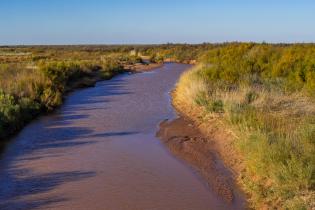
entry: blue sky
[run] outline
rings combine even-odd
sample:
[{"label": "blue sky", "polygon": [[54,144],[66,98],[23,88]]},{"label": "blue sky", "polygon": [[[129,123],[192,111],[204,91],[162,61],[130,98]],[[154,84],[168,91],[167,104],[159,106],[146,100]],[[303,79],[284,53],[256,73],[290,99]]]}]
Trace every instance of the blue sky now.
[{"label": "blue sky", "polygon": [[284,42],[315,42],[315,1],[307,0],[197,0],[137,0],[131,1],[121,0],[0,0],[0,45],[15,44],[100,44],[163,43],[169,42],[184,43],[219,42],[229,41]]}]

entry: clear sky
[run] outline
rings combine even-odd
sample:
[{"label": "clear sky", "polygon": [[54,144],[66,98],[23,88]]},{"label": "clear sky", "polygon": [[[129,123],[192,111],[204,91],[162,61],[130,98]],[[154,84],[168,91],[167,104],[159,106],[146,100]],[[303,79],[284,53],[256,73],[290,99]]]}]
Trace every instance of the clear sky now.
[{"label": "clear sky", "polygon": [[75,0],[0,0],[0,45],[17,44],[123,44],[164,43],[168,42],[183,43],[220,42],[228,41],[285,42],[315,42],[315,0],[189,0]]}]

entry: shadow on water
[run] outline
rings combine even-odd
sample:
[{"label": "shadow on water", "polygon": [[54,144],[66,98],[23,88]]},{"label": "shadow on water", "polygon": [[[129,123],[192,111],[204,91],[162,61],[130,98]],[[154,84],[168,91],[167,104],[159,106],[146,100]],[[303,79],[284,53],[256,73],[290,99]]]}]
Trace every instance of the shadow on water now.
[{"label": "shadow on water", "polygon": [[[37,199],[30,197],[48,192],[59,186],[68,182],[73,182],[92,177],[96,175],[97,171],[66,171],[50,173],[39,173],[31,170],[27,163],[45,158],[50,158],[59,157],[65,155],[69,148],[74,148],[96,143],[101,139],[108,137],[135,134],[138,132],[125,132],[127,131],[95,133],[92,128],[75,126],[74,122],[89,118],[89,114],[84,114],[106,108],[106,103],[110,101],[109,96],[132,94],[131,92],[124,90],[124,85],[125,81],[120,76],[111,81],[101,82],[93,88],[83,89],[69,95],[63,106],[55,112],[49,115],[36,120],[24,129],[10,142],[6,146],[0,157],[0,209],[32,209],[45,206],[56,205],[69,199],[61,195]],[[98,140],[91,140],[97,136]]]},{"label": "shadow on water", "polygon": [[[85,109],[89,109],[89,107],[82,107],[82,105],[95,104],[103,104],[110,101],[109,100],[106,96],[115,96],[132,94],[132,92],[131,91],[126,89],[125,87],[127,83],[123,78],[127,75],[121,75],[119,76],[113,80],[109,81],[104,81],[97,83],[95,87],[81,90],[79,91],[85,96],[83,97],[69,97],[66,101],[65,105],[66,104],[70,103],[74,106],[81,106],[81,108]],[[82,94],[77,94],[75,93],[71,96],[77,96]]]},{"label": "shadow on water", "polygon": [[[19,190],[11,191],[10,186],[6,186],[6,184],[2,184],[0,191],[2,196],[1,198],[0,209],[30,209],[49,204],[56,203],[67,200],[67,198],[57,197],[50,197],[40,200],[36,199],[32,200],[22,200],[23,196],[34,195],[47,192],[51,190],[57,186],[67,182],[77,181],[82,179],[91,177],[95,176],[95,172],[89,172],[72,171],[68,172],[52,173],[47,174],[33,175],[29,174],[27,177],[23,177],[15,180],[14,187]],[[29,172],[17,169],[12,169],[8,171],[8,175],[16,176],[18,174],[23,174],[23,176]]]}]

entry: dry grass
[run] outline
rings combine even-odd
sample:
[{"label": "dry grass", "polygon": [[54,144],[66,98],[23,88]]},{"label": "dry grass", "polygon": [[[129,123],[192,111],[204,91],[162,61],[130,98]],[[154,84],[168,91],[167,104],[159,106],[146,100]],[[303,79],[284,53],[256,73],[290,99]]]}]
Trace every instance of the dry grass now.
[{"label": "dry grass", "polygon": [[37,69],[33,69],[25,68],[17,66],[11,66],[10,68],[6,69],[2,69],[2,71],[0,67],[0,89],[7,93],[7,94],[14,95],[17,97],[27,97],[34,98],[37,93],[35,92],[34,87],[36,85],[42,85],[44,86],[47,82],[47,80],[44,74]]},{"label": "dry grass", "polygon": [[177,86],[176,89],[177,96],[175,97],[180,101],[185,101],[189,104],[194,104],[197,97],[200,93],[206,93],[208,90],[208,86],[205,80],[201,77],[200,77],[196,74],[198,71],[202,66],[200,65],[186,72],[181,76]]}]

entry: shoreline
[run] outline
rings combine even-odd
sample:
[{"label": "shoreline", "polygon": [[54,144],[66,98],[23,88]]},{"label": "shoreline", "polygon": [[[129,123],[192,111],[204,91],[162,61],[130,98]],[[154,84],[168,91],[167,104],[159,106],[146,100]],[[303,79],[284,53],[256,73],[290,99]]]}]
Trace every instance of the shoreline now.
[{"label": "shoreline", "polygon": [[151,63],[147,64],[142,64],[128,65],[124,67],[125,70],[130,72],[133,73],[140,73],[148,71],[151,71],[155,69],[163,66],[165,64],[163,63]]},{"label": "shoreline", "polygon": [[[66,87],[66,92],[64,96],[65,98],[67,95],[67,93],[83,88],[92,87],[98,82],[112,79],[114,77],[120,74],[114,74],[107,78],[103,78],[100,74],[100,72],[96,72],[96,74],[88,76],[85,76],[69,84],[67,88]],[[149,63],[151,64],[128,65],[123,67],[124,71],[123,73],[128,73],[126,72],[135,73],[143,73],[143,72],[155,70],[157,68],[161,67],[165,64],[163,63]]]},{"label": "shoreline", "polygon": [[[172,104],[177,113],[178,117],[170,121],[166,120],[160,123],[160,125],[157,136],[175,156],[186,162],[196,170],[205,180],[209,186],[210,189],[213,190],[228,203],[232,204],[234,209],[242,209],[247,207],[247,200],[244,192],[242,191],[237,182],[237,175],[240,168],[240,162],[236,162],[236,156],[239,155],[232,152],[231,147],[232,142],[229,137],[230,134],[227,132],[216,123],[214,119],[205,119],[200,110],[178,102],[175,95],[176,90],[171,93],[172,99]],[[209,128],[209,120],[212,120],[212,126]]]}]

